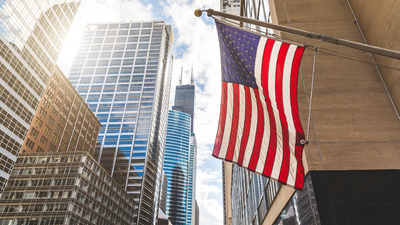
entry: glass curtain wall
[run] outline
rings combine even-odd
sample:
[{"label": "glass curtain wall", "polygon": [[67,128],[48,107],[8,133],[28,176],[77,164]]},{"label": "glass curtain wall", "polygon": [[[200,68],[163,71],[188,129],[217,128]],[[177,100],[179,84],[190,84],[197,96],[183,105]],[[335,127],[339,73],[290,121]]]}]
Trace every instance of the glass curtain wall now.
[{"label": "glass curtain wall", "polygon": [[162,21],[142,22],[95,24],[88,25],[69,75],[69,80],[75,87],[102,124],[98,138],[98,144],[95,151],[95,157],[120,185],[140,203],[136,211],[139,224],[152,224],[156,217],[161,176],[163,154],[169,98],[169,94],[172,66],[172,46],[173,38],[171,26],[167,25]]},{"label": "glass curtain wall", "polygon": [[180,225],[191,224],[191,215],[187,215],[192,212],[192,196],[189,197],[189,189],[191,190],[190,184],[193,185],[189,178],[190,163],[191,135],[191,117],[189,114],[177,111],[171,110],[170,109],[168,118],[167,135],[167,139],[165,148],[164,163],[163,169],[168,179],[166,213],[170,221],[175,225]]}]

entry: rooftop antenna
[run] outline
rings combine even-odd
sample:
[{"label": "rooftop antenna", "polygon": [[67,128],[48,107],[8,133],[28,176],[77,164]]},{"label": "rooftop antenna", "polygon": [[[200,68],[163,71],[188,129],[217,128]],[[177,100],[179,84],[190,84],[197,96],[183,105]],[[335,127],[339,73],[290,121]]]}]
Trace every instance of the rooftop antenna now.
[{"label": "rooftop antenna", "polygon": [[179,80],[179,85],[182,85],[182,79],[183,67],[181,67],[181,74]]},{"label": "rooftop antenna", "polygon": [[191,75],[190,85],[194,85],[193,74],[193,64],[192,62]]}]

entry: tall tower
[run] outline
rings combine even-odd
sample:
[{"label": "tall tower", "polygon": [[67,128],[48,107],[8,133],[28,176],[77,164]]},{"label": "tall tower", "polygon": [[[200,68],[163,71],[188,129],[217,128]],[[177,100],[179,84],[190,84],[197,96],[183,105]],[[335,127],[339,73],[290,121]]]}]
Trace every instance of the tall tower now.
[{"label": "tall tower", "polygon": [[154,224],[156,218],[160,185],[162,174],[162,162],[164,154],[170,85],[173,59],[172,52],[173,35],[171,26],[162,21],[155,21],[151,22],[143,22],[88,24],[79,49],[69,75],[69,80],[75,87],[102,124],[99,134],[98,141],[94,156],[100,163],[125,190],[139,202],[136,212],[137,224]]},{"label": "tall tower", "polygon": [[170,109],[168,118],[167,135],[167,140],[165,148],[164,162],[163,169],[168,179],[166,210],[165,212],[172,224],[179,225],[191,224],[189,220],[188,224],[186,220],[191,219],[191,214],[192,209],[191,202],[188,201],[189,187],[190,154],[191,124],[191,118],[189,114],[177,111],[171,110]]},{"label": "tall tower", "polygon": [[[164,165],[164,170],[168,178],[168,192],[171,195],[167,197],[167,208],[166,213],[173,224],[195,224],[195,200],[196,162],[197,148],[193,125],[194,123],[195,87],[193,79],[193,71],[191,77],[191,83],[188,85],[181,85],[176,86],[175,99],[175,104],[170,111],[168,120],[167,137],[167,141],[165,150]],[[189,122],[188,131],[186,129]]]},{"label": "tall tower", "polygon": [[63,45],[64,40],[68,32],[80,4],[80,0],[70,1],[53,0],[37,1],[8,0],[0,2],[0,154],[2,158],[0,165],[0,194],[1,194],[12,170],[31,123]]}]

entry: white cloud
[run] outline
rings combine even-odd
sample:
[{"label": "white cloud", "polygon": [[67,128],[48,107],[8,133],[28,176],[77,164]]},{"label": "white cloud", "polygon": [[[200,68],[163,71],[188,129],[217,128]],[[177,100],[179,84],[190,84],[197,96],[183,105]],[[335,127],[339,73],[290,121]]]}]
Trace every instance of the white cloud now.
[{"label": "white cloud", "polygon": [[145,5],[141,4],[139,0],[132,0],[128,1],[120,0],[86,0],[82,1],[71,28],[65,42],[57,63],[63,72],[67,75],[78,47],[87,23],[100,23],[117,22],[144,21],[150,21],[154,19],[153,11],[153,6],[150,4]]},{"label": "white cloud", "polygon": [[200,224],[204,225],[208,225],[223,224],[223,208],[219,202],[215,198],[211,198],[209,194],[215,193],[222,197],[222,193],[221,188],[211,183],[221,183],[221,173],[217,171],[212,171],[211,169],[207,169],[203,170],[199,169],[198,168],[197,173],[196,197],[199,205],[200,211]]}]

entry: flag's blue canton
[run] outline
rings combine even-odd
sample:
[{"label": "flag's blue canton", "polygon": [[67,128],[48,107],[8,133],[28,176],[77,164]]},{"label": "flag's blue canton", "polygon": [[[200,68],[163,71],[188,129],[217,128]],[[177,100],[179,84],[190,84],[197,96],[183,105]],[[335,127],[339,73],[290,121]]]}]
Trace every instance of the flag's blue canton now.
[{"label": "flag's blue canton", "polygon": [[253,88],[257,88],[254,72],[255,59],[260,36],[220,23],[216,21],[219,39],[221,55],[222,71],[222,80],[226,82],[232,82],[248,86]]}]

